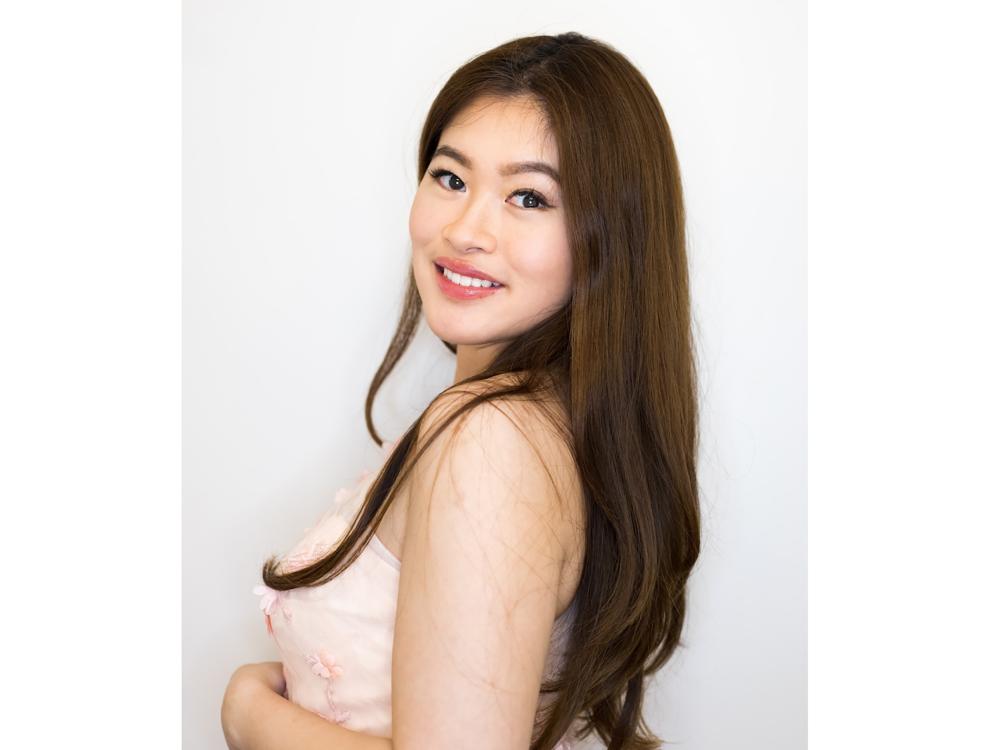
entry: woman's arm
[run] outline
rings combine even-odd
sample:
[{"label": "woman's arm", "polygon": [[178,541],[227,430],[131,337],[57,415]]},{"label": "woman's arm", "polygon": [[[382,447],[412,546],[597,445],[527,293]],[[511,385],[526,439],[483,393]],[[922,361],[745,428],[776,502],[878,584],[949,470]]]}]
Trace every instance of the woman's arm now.
[{"label": "woman's arm", "polygon": [[226,691],[222,707],[222,721],[225,738],[230,750],[392,750],[391,739],[356,732],[326,720],[282,697],[284,688],[280,662],[267,662],[262,664],[245,665],[235,672]]}]

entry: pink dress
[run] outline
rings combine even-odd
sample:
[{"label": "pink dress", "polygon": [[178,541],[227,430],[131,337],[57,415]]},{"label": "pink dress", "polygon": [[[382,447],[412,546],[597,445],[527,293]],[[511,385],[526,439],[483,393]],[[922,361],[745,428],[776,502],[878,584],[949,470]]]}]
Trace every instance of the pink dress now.
[{"label": "pink dress", "polygon": [[[352,565],[336,578],[320,586],[277,591],[260,584],[252,592],[259,595],[266,626],[280,652],[290,701],[349,729],[382,737],[391,737],[391,664],[400,561],[374,536]],[[378,472],[365,471],[354,487],[339,490],[330,508],[281,561],[281,570],[293,569],[320,557],[343,537]],[[575,612],[575,602],[555,621],[544,677],[549,678],[562,663],[565,640]],[[576,746],[570,734],[579,726],[579,719],[556,746],[556,750],[571,750]],[[554,694],[540,694],[539,708],[555,699]],[[384,445],[381,460],[386,461],[395,443]]]}]

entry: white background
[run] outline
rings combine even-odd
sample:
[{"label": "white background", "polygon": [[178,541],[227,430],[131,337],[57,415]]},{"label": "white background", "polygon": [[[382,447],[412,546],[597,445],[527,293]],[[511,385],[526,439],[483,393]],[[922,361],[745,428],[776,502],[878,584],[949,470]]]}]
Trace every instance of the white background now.
[{"label": "white background", "polygon": [[[809,744],[815,750],[996,746],[1000,620],[996,605],[998,495],[995,475],[1000,374],[996,346],[1000,148],[995,79],[999,53],[988,4],[961,1],[944,6],[869,0],[809,4],[809,465]],[[16,747],[75,746],[92,738],[105,748],[176,748],[182,740],[182,553],[196,541],[181,532],[181,313],[191,307],[181,283],[181,16],[175,3],[37,1],[0,5],[0,344],[0,540],[6,575],[0,638],[4,644],[4,740]],[[698,690],[710,702],[694,710],[725,729],[773,707],[747,690],[747,704],[717,701],[733,690],[721,672],[707,685],[694,684],[696,643],[684,651],[684,691]],[[450,28],[443,9],[434,29],[452,47],[475,26]],[[238,562],[199,571],[226,591]],[[739,9],[720,9],[700,43],[709,42]],[[694,152],[679,142],[691,208]],[[676,135],[684,127],[670,93],[657,81]],[[651,11],[615,4],[615,12],[633,27]],[[187,669],[197,684],[218,678],[208,661]],[[614,17],[573,27],[608,38]],[[653,716],[654,727],[676,737],[677,716]],[[225,623],[208,621],[221,645],[237,633]],[[388,11],[366,30],[374,40],[396,16]],[[763,50],[775,41],[738,17]],[[710,595],[709,556],[694,585]],[[703,322],[709,283],[696,281]],[[671,22],[642,30],[660,38],[675,26]],[[801,719],[778,708],[775,727]],[[723,513],[715,511],[714,536],[724,539]],[[739,747],[771,747],[757,736],[741,740]],[[199,736],[202,714],[183,717]],[[756,643],[749,639],[739,658],[752,660]],[[510,6],[534,20],[537,7]],[[737,637],[741,622],[718,623]],[[293,481],[278,465],[275,484]],[[715,453],[726,461],[716,426]]]},{"label": "white background", "polygon": [[[218,705],[231,672],[242,662],[276,659],[252,590],[266,555],[286,550],[376,454],[362,420],[366,390],[397,322],[409,260],[408,213],[417,182],[417,138],[430,102],[451,72],[469,58],[515,36],[576,30],[614,45],[642,71],[658,95],[672,129],[686,192],[692,289],[701,369],[704,551],[692,581],[685,644],[654,680],[646,704],[647,720],[663,739],[692,750],[733,747],[791,750],[804,745],[806,728],[806,462],[805,7],[800,3],[572,3],[470,6],[435,15],[424,4],[401,4],[390,13],[377,5],[232,1],[184,6],[184,747],[195,750],[220,747]],[[376,403],[376,426],[393,440],[454,377],[454,358],[425,326]]]}]

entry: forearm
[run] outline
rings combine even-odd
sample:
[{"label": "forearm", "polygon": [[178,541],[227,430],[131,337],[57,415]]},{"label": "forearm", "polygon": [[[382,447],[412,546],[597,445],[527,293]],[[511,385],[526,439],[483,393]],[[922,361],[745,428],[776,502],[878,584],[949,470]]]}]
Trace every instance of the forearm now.
[{"label": "forearm", "polygon": [[254,710],[248,712],[240,732],[241,738],[239,750],[392,750],[391,739],[353,731],[323,718],[295,704],[262,685],[246,686],[257,691],[252,698]]}]

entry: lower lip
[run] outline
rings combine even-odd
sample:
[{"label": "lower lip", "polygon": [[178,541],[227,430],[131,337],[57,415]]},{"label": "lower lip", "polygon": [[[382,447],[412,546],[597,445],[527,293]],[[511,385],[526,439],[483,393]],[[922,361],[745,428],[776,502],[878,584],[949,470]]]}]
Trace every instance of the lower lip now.
[{"label": "lower lip", "polygon": [[446,278],[435,264],[435,272],[439,288],[448,296],[454,299],[463,300],[476,299],[489,296],[504,289],[504,286],[496,287],[465,287],[455,284]]}]

